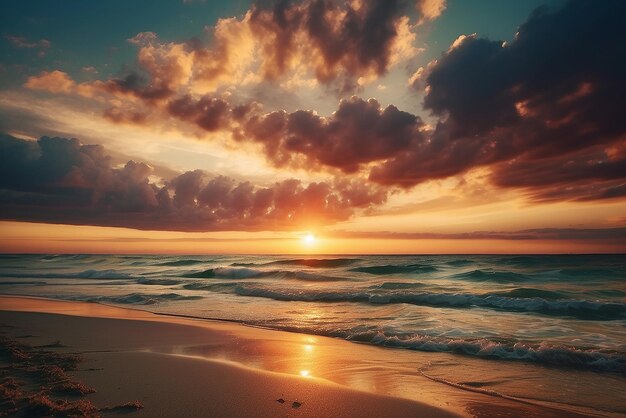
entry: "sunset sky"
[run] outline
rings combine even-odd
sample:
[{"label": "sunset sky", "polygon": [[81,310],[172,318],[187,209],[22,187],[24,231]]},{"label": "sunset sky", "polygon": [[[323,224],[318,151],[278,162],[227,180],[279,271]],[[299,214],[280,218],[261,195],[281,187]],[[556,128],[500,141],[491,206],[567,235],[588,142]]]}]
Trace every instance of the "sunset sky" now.
[{"label": "sunset sky", "polygon": [[145,253],[549,253],[626,252],[626,60],[625,1],[482,1],[440,0],[396,1],[338,0],[233,2],[209,1],[5,1],[0,20],[0,252]]}]

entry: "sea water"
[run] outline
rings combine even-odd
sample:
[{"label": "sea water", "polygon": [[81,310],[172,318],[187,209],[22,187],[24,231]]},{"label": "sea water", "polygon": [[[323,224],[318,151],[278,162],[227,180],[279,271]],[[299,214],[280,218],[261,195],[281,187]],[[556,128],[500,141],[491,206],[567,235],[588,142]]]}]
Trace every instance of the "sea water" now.
[{"label": "sea water", "polygon": [[[0,255],[0,293],[5,293],[123,305],[163,313],[236,321],[256,326],[334,337],[386,347],[392,350],[403,349],[423,353],[451,353],[456,361],[429,365],[429,377],[446,383],[474,388],[487,386],[491,392],[515,397],[586,406],[602,411],[626,413],[626,255],[517,255],[339,256],[231,256],[97,255]],[[458,367],[481,374],[481,382],[467,382]],[[521,378],[534,386],[519,384]]]}]

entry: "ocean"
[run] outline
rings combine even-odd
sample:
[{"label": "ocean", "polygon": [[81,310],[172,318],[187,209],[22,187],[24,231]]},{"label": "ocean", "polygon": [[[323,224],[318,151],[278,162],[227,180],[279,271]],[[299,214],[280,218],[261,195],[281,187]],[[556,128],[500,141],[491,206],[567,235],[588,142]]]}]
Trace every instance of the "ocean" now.
[{"label": "ocean", "polygon": [[[626,413],[626,255],[404,255],[308,256],[304,257],[231,255],[217,256],[120,255],[0,255],[0,293],[97,302],[162,313],[239,322],[253,326],[340,338],[387,348],[391,359],[396,349],[411,350],[418,356],[450,353],[446,361],[432,361],[422,373],[432,379],[450,385],[510,397],[581,406],[609,413]],[[459,371],[460,367],[474,378],[470,382]]]}]

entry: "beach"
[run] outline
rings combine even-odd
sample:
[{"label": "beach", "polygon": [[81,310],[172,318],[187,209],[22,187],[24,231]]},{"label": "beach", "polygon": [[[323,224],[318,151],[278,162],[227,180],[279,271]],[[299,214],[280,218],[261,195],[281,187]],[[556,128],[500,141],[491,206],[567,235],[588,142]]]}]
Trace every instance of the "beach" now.
[{"label": "beach", "polygon": [[[247,416],[358,417],[407,416],[436,417],[469,416],[579,416],[574,411],[463,390],[428,379],[417,370],[394,370],[395,379],[412,383],[406,390],[413,396],[388,396],[384,369],[394,363],[381,363],[382,358],[401,363],[406,350],[389,350],[330,338],[257,328],[234,323],[178,317],[89,303],[2,296],[0,300],[0,323],[3,337],[43,350],[81,356],[80,364],[67,375],[96,391],[79,398],[88,401],[104,415],[129,414],[133,416]],[[327,367],[336,370],[337,379],[317,378],[315,370]],[[139,407],[130,411],[114,407],[136,403]]]}]

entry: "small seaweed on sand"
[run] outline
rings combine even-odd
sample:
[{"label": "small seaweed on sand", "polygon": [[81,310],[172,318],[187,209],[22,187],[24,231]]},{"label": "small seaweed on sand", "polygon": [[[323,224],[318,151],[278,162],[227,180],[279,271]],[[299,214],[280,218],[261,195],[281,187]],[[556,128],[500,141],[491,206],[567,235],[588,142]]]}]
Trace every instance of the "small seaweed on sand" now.
[{"label": "small seaweed on sand", "polygon": [[92,393],[96,393],[95,389],[81,383],[69,380],[67,380],[55,384],[50,387],[50,390],[58,394],[63,394],[77,396],[81,396]]},{"label": "small seaweed on sand", "polygon": [[122,404],[113,406],[109,406],[101,408],[100,411],[105,412],[130,412],[139,410],[144,408],[143,404],[138,401],[129,402]]},{"label": "small seaweed on sand", "polygon": [[[0,416],[33,417],[37,416],[62,417],[96,417],[101,412],[114,412],[121,413],[137,411],[144,407],[140,402],[136,401],[99,409],[88,400],[80,398],[96,390],[72,379],[66,372],[76,370],[81,359],[78,355],[41,350],[42,346],[37,349],[8,338],[0,337],[0,364],[9,364],[0,369]],[[59,341],[48,346],[63,347]]]},{"label": "small seaweed on sand", "polygon": [[22,409],[23,416],[45,416],[68,417],[90,417],[97,416],[98,409],[89,401],[82,399],[74,401],[68,401],[61,399],[55,399],[43,394],[37,394],[26,398],[26,406]]},{"label": "small seaweed on sand", "polygon": [[21,384],[13,378],[5,378],[0,385],[0,416],[4,415],[5,412],[8,416],[9,415],[15,412],[17,408],[17,404],[16,400],[22,397],[23,393],[21,389],[20,390]]},{"label": "small seaweed on sand", "polygon": [[43,383],[47,384],[46,386],[42,386],[42,389],[59,394],[78,396],[82,396],[86,394],[95,393],[95,389],[94,389],[79,382],[73,381],[61,367],[46,365],[36,368],[29,368],[28,371],[39,376]]},{"label": "small seaweed on sand", "polygon": [[294,401],[292,404],[292,408],[296,409],[301,407],[302,405],[302,403],[297,401]]},{"label": "small seaweed on sand", "polygon": [[[63,417],[84,416],[97,416],[98,409],[88,400],[75,398],[96,391],[82,383],[73,381],[66,372],[70,370],[75,370],[81,360],[79,356],[42,350],[36,350],[29,346],[3,336],[0,340],[0,363],[7,365],[2,368],[0,388],[0,416],[16,416],[20,417],[43,416]],[[75,399],[62,399],[66,395]]]}]

